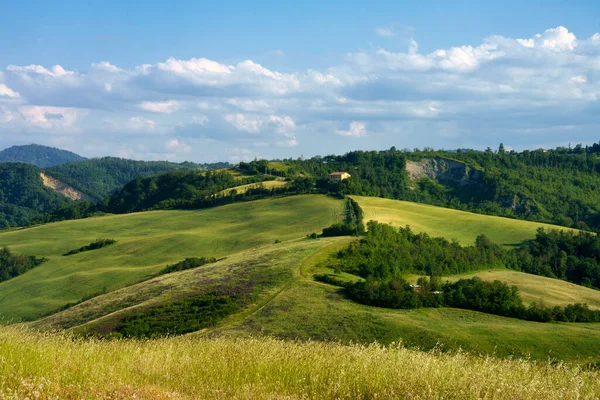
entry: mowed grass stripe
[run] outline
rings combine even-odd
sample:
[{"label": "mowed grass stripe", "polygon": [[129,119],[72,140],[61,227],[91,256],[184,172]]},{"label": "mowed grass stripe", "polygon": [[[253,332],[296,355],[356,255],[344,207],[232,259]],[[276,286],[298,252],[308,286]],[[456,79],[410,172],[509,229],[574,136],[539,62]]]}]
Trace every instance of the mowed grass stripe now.
[{"label": "mowed grass stripe", "polygon": [[415,232],[424,232],[434,237],[444,237],[448,239],[456,239],[463,245],[472,245],[478,235],[484,234],[496,243],[508,247],[514,247],[527,240],[535,238],[536,230],[541,227],[548,229],[568,229],[559,226],[506,218],[477,214],[445,208],[403,201],[361,196],[350,196],[357,201],[363,210],[365,221],[373,220],[384,223],[389,223],[397,227],[403,227],[409,225]]},{"label": "mowed grass stripe", "polygon": [[[167,264],[179,261],[187,257],[204,256],[219,257],[272,243],[276,240],[285,241],[302,237],[343,219],[344,205],[342,201],[323,196],[307,195],[234,204],[200,211],[155,211],[60,222],[0,234],[0,246],[7,246],[17,253],[47,257],[49,261],[23,275],[0,284],[0,313],[5,322],[34,317],[99,291],[108,291],[127,286],[156,273]],[[88,244],[99,238],[111,238],[118,241],[115,245],[66,257],[62,256],[65,252]]]}]

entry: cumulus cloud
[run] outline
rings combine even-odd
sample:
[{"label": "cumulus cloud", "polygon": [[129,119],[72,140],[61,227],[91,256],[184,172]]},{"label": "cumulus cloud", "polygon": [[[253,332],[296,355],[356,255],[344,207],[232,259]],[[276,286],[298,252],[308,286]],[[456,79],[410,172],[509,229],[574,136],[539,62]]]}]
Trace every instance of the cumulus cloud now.
[{"label": "cumulus cloud", "polygon": [[366,126],[365,124],[361,122],[354,121],[350,123],[349,130],[346,131],[342,130],[338,130],[336,134],[347,137],[360,137],[367,136],[366,130]]},{"label": "cumulus cloud", "polygon": [[179,109],[180,103],[172,100],[170,101],[155,102],[149,101],[144,101],[139,104],[139,108],[145,111],[156,113],[171,114]]},{"label": "cumulus cloud", "polygon": [[20,94],[12,90],[5,85],[0,83],[0,98],[5,97],[15,99],[20,97]]},{"label": "cumulus cloud", "polygon": [[23,106],[18,108],[25,121],[31,125],[41,128],[56,129],[60,129],[69,128],[73,126],[79,117],[86,112],[77,109],[60,107],[46,106]]}]

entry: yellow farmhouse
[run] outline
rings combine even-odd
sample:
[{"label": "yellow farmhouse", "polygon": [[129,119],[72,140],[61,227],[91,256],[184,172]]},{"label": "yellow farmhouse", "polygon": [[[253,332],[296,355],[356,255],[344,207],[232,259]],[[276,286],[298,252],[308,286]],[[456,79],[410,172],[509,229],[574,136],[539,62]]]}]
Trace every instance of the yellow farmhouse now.
[{"label": "yellow farmhouse", "polygon": [[333,183],[337,183],[346,179],[350,178],[352,176],[348,173],[346,172],[334,172],[328,175],[329,182]]}]

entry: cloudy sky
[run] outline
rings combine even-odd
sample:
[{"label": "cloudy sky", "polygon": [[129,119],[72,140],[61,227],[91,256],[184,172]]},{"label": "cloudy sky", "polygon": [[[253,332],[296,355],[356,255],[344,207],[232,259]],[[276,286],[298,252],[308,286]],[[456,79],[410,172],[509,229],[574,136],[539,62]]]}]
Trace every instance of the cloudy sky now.
[{"label": "cloudy sky", "polygon": [[337,154],[356,149],[415,148],[497,147],[501,141],[514,150],[572,144],[600,141],[600,3],[595,1],[467,2],[430,1],[416,2],[343,1],[265,2],[159,2],[108,1],[98,2],[0,2],[0,147],[36,143],[66,148],[88,157],[110,155],[137,159],[209,162]]}]

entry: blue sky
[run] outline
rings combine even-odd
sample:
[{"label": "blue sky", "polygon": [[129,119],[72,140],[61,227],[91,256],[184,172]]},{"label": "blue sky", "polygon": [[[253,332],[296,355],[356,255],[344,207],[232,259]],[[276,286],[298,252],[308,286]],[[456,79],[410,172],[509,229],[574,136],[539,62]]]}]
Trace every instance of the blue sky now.
[{"label": "blue sky", "polygon": [[33,142],[66,148],[88,156],[110,155],[134,158],[206,161],[322,155],[360,149],[432,147],[444,148],[497,146],[501,142],[518,149],[600,141],[597,97],[600,93],[600,5],[594,1],[445,1],[211,2],[117,1],[0,2],[0,147]]}]

